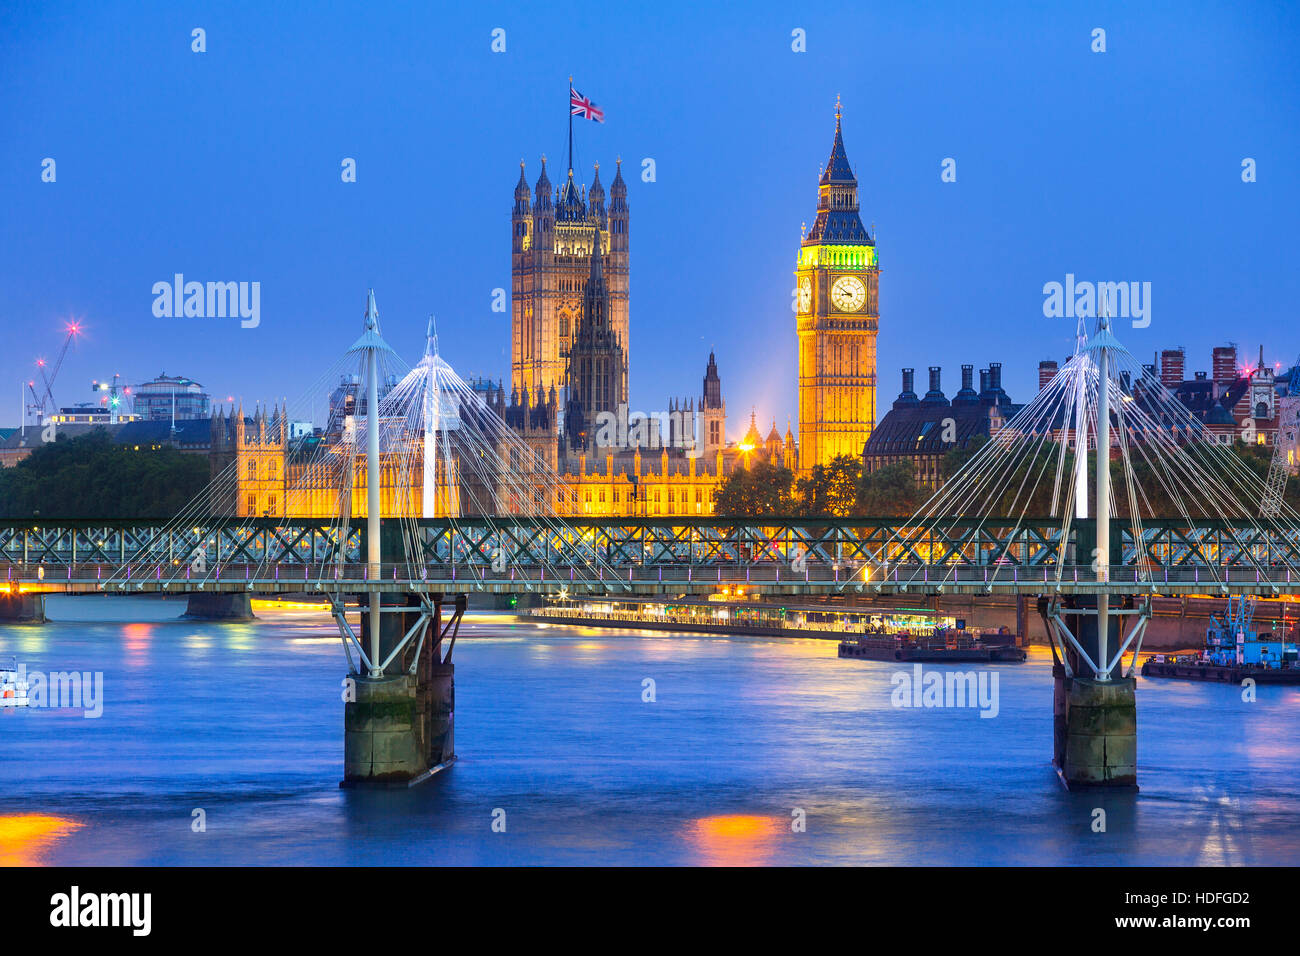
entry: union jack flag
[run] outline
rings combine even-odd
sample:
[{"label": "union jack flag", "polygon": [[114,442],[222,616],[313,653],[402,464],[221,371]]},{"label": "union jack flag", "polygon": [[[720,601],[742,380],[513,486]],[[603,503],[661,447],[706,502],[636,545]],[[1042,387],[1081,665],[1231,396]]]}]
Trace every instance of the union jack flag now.
[{"label": "union jack flag", "polygon": [[599,108],[588,98],[583,96],[571,87],[571,115],[584,117],[599,122],[604,123],[604,112]]}]

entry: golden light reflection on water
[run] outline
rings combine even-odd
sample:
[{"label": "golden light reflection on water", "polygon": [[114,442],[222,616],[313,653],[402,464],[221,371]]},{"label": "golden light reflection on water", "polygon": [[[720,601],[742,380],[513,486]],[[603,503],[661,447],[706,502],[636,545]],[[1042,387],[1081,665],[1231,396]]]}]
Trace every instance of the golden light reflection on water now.
[{"label": "golden light reflection on water", "polygon": [[201,632],[194,632],[186,636],[182,641],[182,645],[188,650],[206,650],[212,647],[214,642],[209,634]]},{"label": "golden light reflection on water", "polygon": [[23,866],[40,865],[46,852],[57,842],[84,825],[70,818],[33,813],[29,814],[0,814],[0,866]]},{"label": "golden light reflection on water", "polygon": [[256,632],[253,626],[246,624],[231,624],[222,629],[223,645],[227,650],[241,652],[252,651],[256,646]]},{"label": "golden light reflection on water", "polygon": [[122,625],[123,641],[128,665],[139,666],[146,663],[153,636],[153,627],[150,623],[136,622]]},{"label": "golden light reflection on water", "polygon": [[767,862],[777,848],[778,841],[785,831],[786,822],[779,817],[739,814],[705,817],[695,821],[687,832],[687,841],[699,855],[701,864],[715,866],[755,866]]},{"label": "golden light reflection on water", "polygon": [[489,623],[494,624],[502,623],[505,624],[519,624],[516,614],[496,614],[476,610],[466,614],[465,619],[467,624]]},{"label": "golden light reflection on water", "polygon": [[0,642],[0,648],[3,648],[6,654],[15,653],[19,655],[37,655],[46,651],[50,645],[45,633],[47,629],[38,625],[14,625],[0,628],[0,634],[6,639]]}]

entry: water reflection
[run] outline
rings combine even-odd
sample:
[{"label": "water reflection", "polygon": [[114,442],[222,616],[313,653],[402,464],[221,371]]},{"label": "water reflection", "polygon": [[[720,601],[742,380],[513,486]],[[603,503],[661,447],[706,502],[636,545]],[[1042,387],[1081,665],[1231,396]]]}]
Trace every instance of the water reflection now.
[{"label": "water reflection", "polygon": [[[996,720],[968,708],[902,709],[890,705],[892,663],[838,660],[834,641],[728,638],[535,626],[492,614],[467,617],[456,647],[456,768],[422,787],[394,792],[341,791],[343,715],[338,686],[347,666],[333,622],[306,609],[266,607],[253,623],[164,623],[185,605],[118,599],[69,599],[52,626],[0,629],[0,653],[18,653],[32,666],[104,672],[113,689],[101,720],[40,709],[4,715],[0,756],[0,863],[345,864],[812,864],[1285,864],[1300,858],[1300,740],[1293,732],[1297,690],[1262,686],[1250,705],[1231,686],[1140,680],[1140,794],[1101,798],[1063,794],[1049,766],[1052,736],[1050,654],[1036,647],[1025,664],[999,668],[1001,709]],[[190,838],[190,813],[199,806],[221,806],[222,841]],[[794,806],[816,814],[806,832],[791,832]],[[1107,809],[1107,835],[1092,831],[1092,809]],[[491,810],[509,811],[509,831],[493,832]],[[657,701],[642,699],[645,677],[657,680]],[[94,841],[71,835],[80,821],[93,828]],[[45,654],[18,650],[29,636]]]},{"label": "water reflection", "polygon": [[135,622],[126,624],[122,627],[123,643],[126,653],[126,662],[128,666],[135,667],[143,666],[148,663],[150,646],[153,638],[153,627],[150,623]]},{"label": "water reflection", "polygon": [[227,650],[240,653],[251,652],[257,648],[259,627],[257,624],[233,623],[222,626],[223,647]]},{"label": "water reflection", "polygon": [[47,851],[56,843],[84,825],[70,818],[34,813],[16,813],[12,814],[0,814],[0,866],[27,866],[41,864]]},{"label": "water reflection", "polygon": [[754,866],[768,862],[776,850],[788,824],[778,817],[740,814],[704,817],[694,821],[688,832],[688,841],[700,857],[699,862],[707,865],[724,866]]}]

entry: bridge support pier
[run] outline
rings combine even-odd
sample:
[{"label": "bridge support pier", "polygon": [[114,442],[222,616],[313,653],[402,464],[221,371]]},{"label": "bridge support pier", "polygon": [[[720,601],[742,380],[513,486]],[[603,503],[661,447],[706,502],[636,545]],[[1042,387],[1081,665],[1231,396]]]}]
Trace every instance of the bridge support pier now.
[{"label": "bridge support pier", "polygon": [[1061,669],[1054,668],[1054,762],[1067,789],[1078,790],[1101,788],[1137,789],[1136,771],[1137,729],[1135,678],[1120,678],[1104,681],[1077,676],[1068,678]]},{"label": "bridge support pier", "polygon": [[196,620],[242,622],[255,620],[252,610],[250,593],[245,592],[192,592],[187,595],[187,609],[181,618],[185,620]]},{"label": "bridge support pier", "polygon": [[0,623],[23,623],[40,624],[46,622],[44,598],[43,593],[0,592]]},{"label": "bridge support pier", "polygon": [[[372,674],[366,662],[349,675],[349,694],[345,700],[343,786],[410,787],[425,780],[454,762],[454,665],[449,660],[465,605],[465,596],[400,594],[384,595],[380,629],[380,653],[391,660],[381,674]],[[362,600],[359,648],[369,647],[368,601]],[[348,641],[350,625],[344,620],[340,625]],[[335,606],[336,619],[341,616],[340,605]]]},{"label": "bridge support pier", "polygon": [[[1098,789],[1137,791],[1136,765],[1137,743],[1136,678],[1129,676],[1097,678],[1100,647],[1097,602],[1093,597],[1066,598],[1064,607],[1054,598],[1039,597],[1039,610],[1052,641],[1054,689],[1053,704],[1053,760],[1063,784],[1071,791]],[[1124,614],[1143,613],[1134,623],[1128,639],[1140,638],[1149,610],[1135,610],[1130,598],[1108,618],[1108,647],[1118,649],[1113,660],[1119,665],[1129,642],[1121,642]]]}]

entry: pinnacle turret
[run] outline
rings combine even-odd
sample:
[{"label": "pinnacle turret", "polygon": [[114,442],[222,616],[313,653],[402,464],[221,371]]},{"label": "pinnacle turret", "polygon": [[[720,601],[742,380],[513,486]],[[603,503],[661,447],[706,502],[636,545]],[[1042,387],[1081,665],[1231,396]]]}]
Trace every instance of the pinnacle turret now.
[{"label": "pinnacle turret", "polygon": [[525,174],[525,162],[520,160],[520,176],[514,191],[514,198],[513,217],[516,222],[529,218],[531,211],[531,200],[532,192],[526,181]]},{"label": "pinnacle turret", "polygon": [[539,214],[545,210],[549,211],[552,207],[552,201],[551,197],[552,187],[547,174],[546,158],[543,154],[541,161],[541,171],[535,186],[535,205]]},{"label": "pinnacle turret", "polygon": [[587,195],[588,195],[590,217],[604,229],[606,225],[605,192],[599,177],[599,163],[596,163],[593,181]]},{"label": "pinnacle turret", "polygon": [[587,209],[575,180],[572,168],[568,172],[565,184],[560,193],[559,200],[557,204],[556,217],[558,222],[581,222],[587,219]]}]

